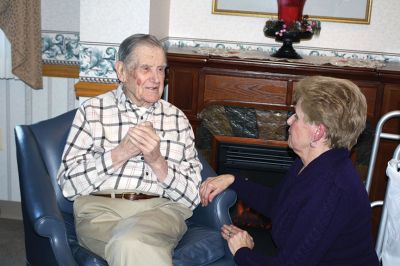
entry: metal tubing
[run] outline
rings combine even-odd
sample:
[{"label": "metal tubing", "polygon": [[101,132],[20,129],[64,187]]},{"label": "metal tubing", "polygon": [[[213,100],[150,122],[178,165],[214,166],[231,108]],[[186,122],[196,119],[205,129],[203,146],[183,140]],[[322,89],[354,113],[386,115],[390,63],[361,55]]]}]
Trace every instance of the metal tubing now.
[{"label": "metal tubing", "polygon": [[372,148],[370,161],[366,182],[366,189],[368,193],[369,193],[372,181],[372,176],[374,171],[376,159],[377,154],[379,146],[379,142],[380,138],[382,138],[394,140],[400,140],[400,135],[396,134],[386,133],[382,133],[382,129],[385,122],[390,119],[396,117],[400,117],[400,110],[396,110],[398,111],[392,111],[387,113],[383,116],[380,119],[377,124],[374,140]]}]

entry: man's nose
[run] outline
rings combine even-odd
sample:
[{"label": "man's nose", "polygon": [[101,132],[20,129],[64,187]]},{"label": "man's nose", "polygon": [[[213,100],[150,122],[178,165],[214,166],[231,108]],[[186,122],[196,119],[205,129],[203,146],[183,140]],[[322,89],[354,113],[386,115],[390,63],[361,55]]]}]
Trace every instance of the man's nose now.
[{"label": "man's nose", "polygon": [[159,72],[160,71],[155,70],[151,72],[151,80],[156,83],[160,83],[161,81],[161,76]]}]

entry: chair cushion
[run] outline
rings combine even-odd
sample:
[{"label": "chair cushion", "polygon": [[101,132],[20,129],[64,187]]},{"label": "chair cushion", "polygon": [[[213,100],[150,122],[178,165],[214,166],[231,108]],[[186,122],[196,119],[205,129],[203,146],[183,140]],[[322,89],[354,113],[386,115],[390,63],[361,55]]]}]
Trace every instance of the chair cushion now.
[{"label": "chair cushion", "polygon": [[[187,232],[186,232],[174,251],[173,258],[173,266],[195,266],[207,265],[220,259],[225,256],[224,243],[219,231],[214,230],[210,228],[189,223]],[[63,215],[65,222],[68,240],[72,250],[74,258],[75,258],[79,265],[108,265],[107,262],[95,254],[79,245],[76,235],[73,215],[68,213],[63,213]]]},{"label": "chair cushion", "polygon": [[173,266],[194,266],[207,265],[216,261],[225,256],[225,252],[224,247],[224,243],[219,231],[214,230],[207,227],[190,224],[188,226],[188,230],[183,237],[175,249],[173,257]]}]

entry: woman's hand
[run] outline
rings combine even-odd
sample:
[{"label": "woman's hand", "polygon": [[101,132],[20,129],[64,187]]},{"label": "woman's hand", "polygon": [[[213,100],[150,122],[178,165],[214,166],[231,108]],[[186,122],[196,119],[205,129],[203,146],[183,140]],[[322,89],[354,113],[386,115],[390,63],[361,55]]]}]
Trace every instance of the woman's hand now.
[{"label": "woman's hand", "polygon": [[214,198],[217,195],[227,188],[228,186],[234,182],[234,176],[229,174],[223,174],[225,175],[221,175],[214,177],[210,177],[208,178],[201,184],[200,189],[200,194],[201,202],[203,207],[207,206]]},{"label": "woman's hand", "polygon": [[247,231],[241,229],[233,225],[224,225],[221,230],[221,234],[224,239],[228,241],[228,245],[231,252],[234,255],[240,248],[245,247],[252,249],[254,248],[254,243],[253,238],[249,235]]}]

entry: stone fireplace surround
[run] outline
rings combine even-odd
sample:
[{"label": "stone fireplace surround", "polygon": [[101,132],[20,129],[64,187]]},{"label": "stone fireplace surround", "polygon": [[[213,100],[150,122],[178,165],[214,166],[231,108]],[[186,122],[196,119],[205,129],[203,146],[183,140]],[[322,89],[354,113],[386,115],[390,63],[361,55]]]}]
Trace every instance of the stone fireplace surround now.
[{"label": "stone fireplace surround", "polygon": [[[218,136],[236,137],[235,143],[240,143],[254,145],[287,148],[287,125],[286,121],[292,112],[288,111],[276,110],[268,110],[246,107],[226,105],[212,104],[203,109],[199,114],[200,125],[196,130],[196,148],[200,151],[207,157],[212,166],[216,167],[216,163],[213,161],[216,157],[216,151],[212,151]],[[359,171],[360,175],[364,179],[366,175],[366,168],[369,164],[370,152],[374,131],[369,122],[367,122],[367,127],[361,135],[356,146],[352,149],[357,152],[357,156],[353,155],[352,159]]]}]

